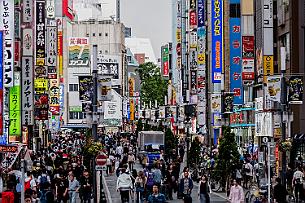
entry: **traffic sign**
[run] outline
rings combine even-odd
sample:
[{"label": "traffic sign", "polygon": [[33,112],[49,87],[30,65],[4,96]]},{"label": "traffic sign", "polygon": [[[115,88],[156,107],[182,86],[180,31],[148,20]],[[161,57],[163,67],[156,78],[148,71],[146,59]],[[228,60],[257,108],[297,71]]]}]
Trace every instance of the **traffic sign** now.
[{"label": "traffic sign", "polygon": [[262,142],[266,144],[269,140],[268,137],[263,137],[262,141],[264,141]]},{"label": "traffic sign", "polygon": [[99,165],[98,165],[94,168],[98,171],[106,171],[107,168],[106,165],[101,166]]},{"label": "traffic sign", "polygon": [[100,166],[104,166],[106,163],[108,157],[107,156],[105,153],[100,153],[102,154],[97,155],[96,160],[96,165]]}]

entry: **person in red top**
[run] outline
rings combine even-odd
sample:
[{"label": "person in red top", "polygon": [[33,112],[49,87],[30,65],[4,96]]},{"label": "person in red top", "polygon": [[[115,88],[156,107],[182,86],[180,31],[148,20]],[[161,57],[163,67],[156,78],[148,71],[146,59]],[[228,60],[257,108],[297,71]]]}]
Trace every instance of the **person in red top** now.
[{"label": "person in red top", "polygon": [[7,188],[7,190],[3,192],[2,193],[2,203],[14,203],[14,198],[15,200],[13,189],[14,191],[14,186],[10,183],[8,183]]}]

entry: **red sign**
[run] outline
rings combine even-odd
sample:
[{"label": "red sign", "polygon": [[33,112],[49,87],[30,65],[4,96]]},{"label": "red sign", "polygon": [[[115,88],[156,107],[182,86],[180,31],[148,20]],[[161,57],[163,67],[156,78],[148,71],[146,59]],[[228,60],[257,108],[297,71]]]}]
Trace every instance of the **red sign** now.
[{"label": "red sign", "polygon": [[106,154],[102,153],[98,155],[97,154],[96,161],[96,165],[100,166],[104,166],[106,164],[107,158],[108,158]]},{"label": "red sign", "polygon": [[0,145],[0,153],[16,153],[18,151],[18,147],[13,145]]},{"label": "red sign", "polygon": [[0,135],[3,135],[3,89],[0,89]]},{"label": "red sign", "polygon": [[163,76],[164,76],[168,77],[169,75],[169,62],[167,61],[166,60],[163,64]]},{"label": "red sign", "polygon": [[64,15],[68,17],[72,22],[74,18],[73,9],[73,1],[71,0],[63,0],[62,3],[62,10]]},{"label": "red sign", "polygon": [[255,78],[254,72],[243,72],[242,75],[242,79],[245,80],[254,80]]},{"label": "red sign", "polygon": [[50,106],[50,108],[49,109],[53,116],[54,115],[59,115],[60,107],[58,106]]},{"label": "red sign", "polygon": [[14,61],[16,66],[20,66],[20,46],[21,42],[19,41],[15,41],[15,45],[14,50],[15,54],[14,52]]},{"label": "red sign", "polygon": [[243,58],[254,58],[254,36],[242,36],[242,54]]},{"label": "red sign", "polygon": [[190,10],[190,26],[197,26],[197,22],[196,11],[192,10],[191,12]]}]

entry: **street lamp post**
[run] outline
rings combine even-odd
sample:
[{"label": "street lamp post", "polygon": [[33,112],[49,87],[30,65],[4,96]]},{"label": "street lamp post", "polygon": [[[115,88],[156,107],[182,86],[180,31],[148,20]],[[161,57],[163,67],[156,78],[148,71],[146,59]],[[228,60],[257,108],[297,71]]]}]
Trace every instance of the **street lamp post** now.
[{"label": "street lamp post", "polygon": [[185,126],[187,130],[186,136],[187,146],[187,167],[191,166],[190,165],[190,160],[189,162],[190,156],[190,148],[191,136],[189,130],[191,126],[191,124],[189,122],[189,118],[187,118],[187,122],[186,122]]}]

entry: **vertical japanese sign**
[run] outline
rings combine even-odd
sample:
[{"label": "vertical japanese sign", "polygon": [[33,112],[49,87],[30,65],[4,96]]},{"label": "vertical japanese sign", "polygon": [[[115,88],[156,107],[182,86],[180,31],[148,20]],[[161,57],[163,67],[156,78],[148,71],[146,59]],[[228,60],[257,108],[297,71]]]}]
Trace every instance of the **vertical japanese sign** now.
[{"label": "vertical japanese sign", "polygon": [[13,142],[20,141],[21,131],[21,104],[20,99],[21,101],[20,92],[20,87],[21,89],[20,82],[20,72],[15,72],[14,75],[14,86],[10,88],[10,94],[9,92],[10,98],[9,105],[10,117],[9,136],[9,142]]},{"label": "vertical japanese sign", "polygon": [[22,43],[22,52],[23,56],[33,56],[33,48],[34,50],[33,42],[34,44],[33,35],[33,30],[30,28],[25,28],[24,30],[23,28],[22,40],[23,38]]},{"label": "vertical japanese sign", "polygon": [[212,52],[212,83],[221,83],[222,78],[223,62],[223,0],[212,0]]},{"label": "vertical japanese sign", "polygon": [[132,97],[129,101],[130,109],[130,121],[134,121],[135,119],[135,107],[134,100]]},{"label": "vertical japanese sign", "polygon": [[[3,36],[3,31],[0,31],[0,144],[6,143],[6,140],[3,135]],[[5,139],[5,143],[4,141]]]},{"label": "vertical japanese sign", "polygon": [[23,22],[26,23],[31,23],[33,20],[33,0],[23,0],[23,4],[22,8],[23,16],[22,14],[23,18]]},{"label": "vertical japanese sign", "polygon": [[33,103],[34,99],[34,94],[33,73],[33,57],[29,56],[23,56],[22,59],[22,125],[34,125],[34,107]]},{"label": "vertical japanese sign", "polygon": [[14,0],[2,0],[0,3],[0,12],[2,17],[0,21],[0,28],[4,33],[4,50],[3,73],[3,81],[4,87],[11,87],[14,85],[13,80],[14,72],[13,74],[14,64]]},{"label": "vertical japanese sign", "polygon": [[55,0],[46,0],[46,6],[47,18],[55,18]]},{"label": "vertical japanese sign", "polygon": [[242,79],[244,84],[252,84],[255,78],[254,77],[254,66],[255,48],[254,42],[255,44],[254,37],[255,36],[242,36]]},{"label": "vertical japanese sign", "polygon": [[198,23],[197,21],[198,25],[198,27],[202,27],[205,26],[205,22],[204,15],[205,15],[204,10],[204,0],[198,0],[197,11],[198,21],[197,19]]},{"label": "vertical japanese sign", "polygon": [[176,44],[177,42],[176,48],[177,58],[176,65],[176,69],[179,70],[180,70],[182,65],[181,52],[182,35],[181,34],[181,16],[182,18],[181,9],[181,0],[177,0],[177,11],[176,9],[177,15],[177,20],[176,37]]},{"label": "vertical japanese sign", "polygon": [[57,79],[51,79],[50,82],[49,103],[49,108],[52,115],[59,115],[60,106],[59,105],[59,95],[60,91],[59,80]]},{"label": "vertical japanese sign", "polygon": [[234,98],[233,100],[234,104],[240,105],[243,104],[243,95],[242,78],[241,53],[242,55],[241,48],[241,19],[239,18],[230,18],[230,66],[231,64],[230,71],[230,91],[235,93],[234,94]]},{"label": "vertical japanese sign", "polygon": [[48,27],[47,28],[47,44],[46,51],[47,55],[46,60],[46,64],[48,67],[48,78],[51,79],[56,79],[57,77],[57,71],[56,67],[57,65],[57,27],[55,26],[50,26]]},{"label": "vertical japanese sign", "polygon": [[161,55],[162,59],[162,63],[163,77],[169,77],[169,49],[168,44],[164,46],[162,46],[162,53],[161,51],[162,57]]},{"label": "vertical japanese sign", "polygon": [[44,66],[45,64],[45,55],[46,57],[45,48],[45,43],[46,39],[45,34],[45,2],[43,1],[36,1],[36,65],[39,66]]},{"label": "vertical japanese sign", "polygon": [[263,11],[263,17],[262,21],[263,27],[263,45],[264,65],[264,83],[267,83],[267,75],[273,75],[273,57],[274,53],[273,51],[274,47],[273,38],[273,0],[263,0],[263,7],[262,5]]}]

